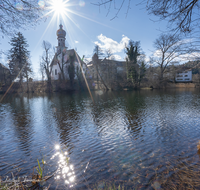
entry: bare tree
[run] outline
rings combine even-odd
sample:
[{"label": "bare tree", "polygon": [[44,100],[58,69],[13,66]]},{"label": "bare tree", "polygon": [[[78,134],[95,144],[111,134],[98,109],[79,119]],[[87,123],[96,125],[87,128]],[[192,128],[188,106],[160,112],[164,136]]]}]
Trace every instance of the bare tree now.
[{"label": "bare tree", "polygon": [[93,52],[95,55],[95,52],[98,57],[98,59],[102,58],[102,56],[104,56],[103,50],[101,49],[99,45],[95,45]]},{"label": "bare tree", "polygon": [[159,38],[155,40],[154,45],[156,51],[154,54],[154,63],[156,63],[160,68],[160,82],[164,81],[163,80],[163,75],[165,71],[166,67],[178,58],[180,58],[180,56],[185,54],[189,52],[185,46],[186,44],[178,35],[166,34],[161,34]]},{"label": "bare tree", "polygon": [[73,88],[75,73],[75,69],[74,65],[75,59],[75,54],[69,56],[69,61],[70,65],[68,66],[68,70],[70,82],[71,88]]},{"label": "bare tree", "polygon": [[[141,2],[136,5],[139,5],[146,6],[148,13],[157,16],[162,20],[166,20],[166,18],[169,22],[169,26],[173,28],[171,29],[178,30],[179,30],[185,33],[191,32],[191,30],[196,28],[198,25],[199,19],[200,1],[198,0],[142,0]],[[114,12],[114,15],[111,20],[115,19],[124,6],[126,7],[126,15],[127,17],[129,11],[131,8],[131,0],[97,0],[92,2],[92,4],[98,6],[99,8],[103,7],[108,10],[107,11],[107,16],[110,12]]]},{"label": "bare tree", "polygon": [[44,81],[44,77],[45,71],[42,60],[40,63],[39,73],[40,71],[42,78],[42,83]]},{"label": "bare tree", "polygon": [[41,58],[41,67],[43,67],[44,68],[47,79],[48,92],[49,91],[51,91],[52,84],[51,83],[51,77],[52,67],[50,66],[52,58],[51,53],[51,44],[47,41],[43,41],[42,46],[44,50],[43,54]]},{"label": "bare tree", "polygon": [[28,60],[24,68],[24,76],[26,79],[27,87],[27,91],[29,94],[29,81],[30,77],[33,73],[30,60]]},{"label": "bare tree", "polygon": [[1,11],[0,18],[1,22],[0,23],[0,32],[4,35],[9,35],[14,34],[17,30],[22,28],[25,29],[29,26],[34,26],[42,14],[43,9],[44,7],[39,5],[38,1],[34,0],[17,0],[19,1],[13,0],[1,0],[0,7],[0,13]]},{"label": "bare tree", "polygon": [[173,29],[177,30],[177,29],[185,33],[191,32],[192,28],[197,26],[196,25],[198,20],[199,22],[199,15],[198,15],[200,8],[200,2],[197,0],[150,0],[148,1],[147,2],[147,9],[149,13],[158,16],[161,20],[168,19],[170,25],[174,27]]},{"label": "bare tree", "polygon": [[65,80],[64,67],[65,69],[64,65],[65,66],[67,62],[67,56],[66,58],[67,55],[65,51],[62,51],[60,55],[61,57],[59,61],[57,58],[57,62],[59,66],[61,73],[62,80]]},{"label": "bare tree", "polygon": [[107,59],[112,59],[113,58],[113,54],[111,50],[112,49],[107,49],[106,48],[105,53],[107,57]]},{"label": "bare tree", "polygon": [[113,17],[110,19],[112,20],[118,17],[118,15],[123,7],[123,6],[127,6],[126,13],[126,18],[130,9],[130,6],[131,0],[120,0],[122,1],[116,0],[99,0],[96,2],[95,2],[90,3],[99,7],[99,10],[103,5],[107,10],[107,17],[109,13],[113,10],[115,11],[113,12],[115,12]]}]

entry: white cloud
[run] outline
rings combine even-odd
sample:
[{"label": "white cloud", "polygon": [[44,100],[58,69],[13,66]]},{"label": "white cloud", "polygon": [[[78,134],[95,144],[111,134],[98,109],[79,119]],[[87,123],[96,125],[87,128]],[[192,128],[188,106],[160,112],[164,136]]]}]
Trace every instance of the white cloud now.
[{"label": "white cloud", "polygon": [[[192,53],[188,53],[177,56],[177,54],[175,54],[172,56],[176,58],[173,59],[173,62],[180,62],[178,63],[189,61],[194,61],[200,58],[200,53],[198,52],[194,52]],[[153,54],[153,57],[160,59],[161,59],[161,55],[162,55],[160,50],[156,50]],[[166,52],[166,56],[168,55]]]},{"label": "white cloud", "polygon": [[113,40],[113,39],[107,37],[102,34],[101,33],[98,37],[98,40],[100,41],[93,42],[97,45],[102,49],[104,50],[109,49],[111,49],[112,53],[119,53],[123,51],[126,45],[128,45],[130,39],[126,36],[122,35],[122,38],[120,42],[118,44],[118,42]]},{"label": "white cloud", "polygon": [[79,43],[79,41],[75,41],[75,43]]},{"label": "white cloud", "polygon": [[198,52],[194,52],[189,54],[184,54],[180,56],[181,61],[190,61],[188,60],[193,61],[194,61],[200,58],[200,53]]},{"label": "white cloud", "polygon": [[150,57],[145,57],[145,61],[147,64],[150,60]]},{"label": "white cloud", "polygon": [[118,60],[116,61],[121,60],[122,60],[122,57],[116,54],[111,56],[113,57],[111,58],[114,58],[114,60]]},{"label": "white cloud", "polygon": [[156,50],[153,54],[153,57],[161,57],[162,56],[162,52],[160,50]]},{"label": "white cloud", "polygon": [[84,58],[84,62],[87,64],[92,61],[92,58],[88,57],[89,58]]}]

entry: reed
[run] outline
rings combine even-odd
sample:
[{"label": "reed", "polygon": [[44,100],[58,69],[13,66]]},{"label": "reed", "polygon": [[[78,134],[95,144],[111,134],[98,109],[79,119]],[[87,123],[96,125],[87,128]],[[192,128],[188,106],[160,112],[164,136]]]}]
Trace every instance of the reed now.
[{"label": "reed", "polygon": [[[38,164],[38,168],[36,168],[37,171],[40,179],[44,178],[43,177],[43,168],[41,168],[38,158],[37,160]],[[43,159],[42,161],[43,165],[44,165]]]}]

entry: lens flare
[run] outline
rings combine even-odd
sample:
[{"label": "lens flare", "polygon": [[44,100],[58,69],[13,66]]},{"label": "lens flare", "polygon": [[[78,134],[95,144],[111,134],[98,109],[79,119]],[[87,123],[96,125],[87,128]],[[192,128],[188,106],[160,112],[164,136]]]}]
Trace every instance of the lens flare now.
[{"label": "lens flare", "polygon": [[38,5],[41,6],[39,7],[43,9],[45,6],[45,2],[42,0],[38,0]]},{"label": "lens flare", "polygon": [[79,3],[80,6],[83,7],[85,6],[85,2],[82,0],[80,0]]},{"label": "lens flare", "polygon": [[16,5],[16,9],[20,11],[24,10],[23,9],[23,6],[21,2],[17,2]]}]

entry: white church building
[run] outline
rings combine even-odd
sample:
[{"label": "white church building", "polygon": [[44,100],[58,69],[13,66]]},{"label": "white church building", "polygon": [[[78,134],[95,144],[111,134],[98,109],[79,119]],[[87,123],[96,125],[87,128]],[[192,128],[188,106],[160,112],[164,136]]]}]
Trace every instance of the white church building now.
[{"label": "white church building", "polygon": [[62,66],[65,79],[69,80],[68,68],[70,64],[69,59],[70,56],[75,56],[74,59],[75,75],[74,79],[77,79],[77,74],[76,76],[77,70],[78,69],[80,69],[80,65],[82,67],[84,74],[86,71],[87,66],[86,65],[81,59],[74,49],[69,49],[65,46],[66,34],[65,30],[63,30],[63,28],[62,24],[60,24],[60,28],[58,29],[56,34],[57,34],[58,45],[53,59],[51,63],[51,79],[54,80],[58,80],[61,76],[62,78],[61,74]]}]

